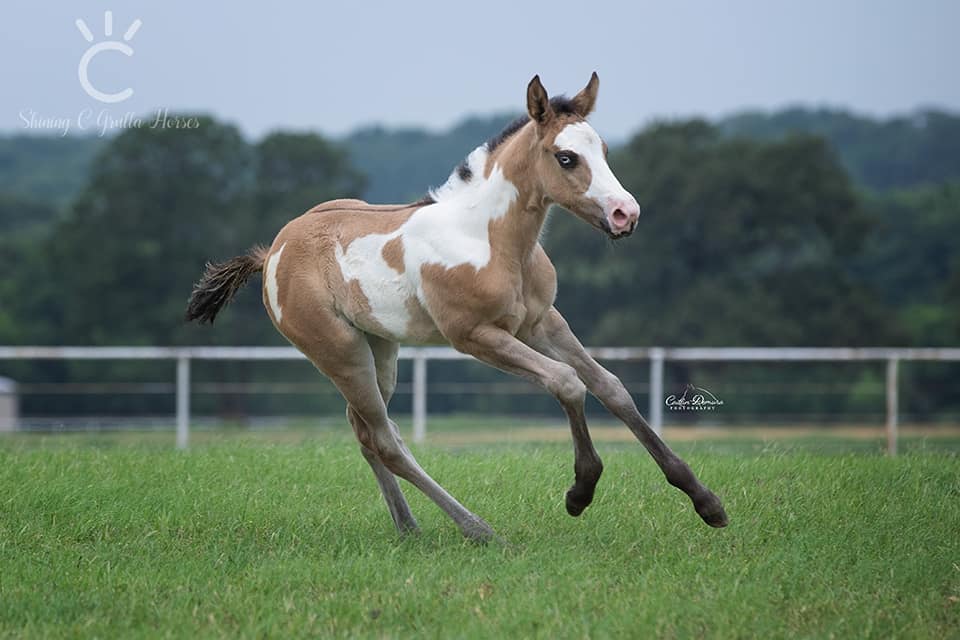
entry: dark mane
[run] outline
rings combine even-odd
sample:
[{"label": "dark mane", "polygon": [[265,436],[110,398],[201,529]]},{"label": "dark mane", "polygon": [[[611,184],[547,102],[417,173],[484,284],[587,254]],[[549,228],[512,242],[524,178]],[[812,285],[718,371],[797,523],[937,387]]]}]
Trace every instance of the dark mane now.
[{"label": "dark mane", "polygon": [[491,152],[503,143],[503,142],[516,133],[529,121],[529,117],[525,115],[519,117],[512,121],[499,133],[489,139],[486,143],[487,151]]},{"label": "dark mane", "polygon": [[410,204],[411,207],[418,207],[427,206],[435,203],[436,201],[431,195],[427,194],[418,200]]},{"label": "dark mane", "polygon": [[[486,143],[487,151],[491,152],[516,133],[530,120],[526,114],[517,118],[511,122],[498,134],[489,139]],[[563,95],[560,95],[550,98],[550,104],[555,113],[567,115],[572,114],[576,114],[572,100]]]},{"label": "dark mane", "polygon": [[[530,120],[529,115],[522,115],[513,120],[499,133],[486,141],[485,146],[488,153],[492,153],[497,148],[526,125]],[[550,98],[550,104],[554,112],[561,115],[577,115],[572,100],[563,95],[558,95]],[[473,173],[466,159],[456,167],[455,172],[463,183],[470,182]],[[411,206],[427,206],[436,202],[431,192],[416,202]]]}]

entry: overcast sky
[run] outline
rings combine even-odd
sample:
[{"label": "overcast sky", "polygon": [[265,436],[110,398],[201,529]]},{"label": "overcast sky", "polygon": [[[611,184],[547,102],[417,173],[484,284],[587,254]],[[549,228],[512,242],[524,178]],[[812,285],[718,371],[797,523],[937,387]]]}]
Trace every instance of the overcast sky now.
[{"label": "overcast sky", "polygon": [[[76,120],[84,108],[119,119],[128,113],[143,114],[162,108],[205,111],[235,123],[253,137],[275,128],[312,129],[338,135],[365,124],[448,126],[465,115],[523,109],[526,83],[537,72],[550,93],[575,93],[596,69],[602,82],[594,125],[609,138],[620,138],[655,118],[697,114],[716,116],[747,107],[771,109],[793,104],[842,106],[879,116],[931,105],[959,111],[960,1],[903,0],[778,2],[774,1],[541,2],[365,2],[274,1],[265,3],[58,1],[5,2],[0,28],[1,130],[25,130],[24,118]],[[130,42],[134,56],[108,50],[95,56],[89,66],[90,84],[106,94],[132,88],[135,94],[123,103],[103,104],[86,94],[78,78],[78,65],[89,44],[74,23],[81,17],[98,43],[104,36],[104,10],[113,10],[113,40],[119,40],[135,18],[143,23]]]}]

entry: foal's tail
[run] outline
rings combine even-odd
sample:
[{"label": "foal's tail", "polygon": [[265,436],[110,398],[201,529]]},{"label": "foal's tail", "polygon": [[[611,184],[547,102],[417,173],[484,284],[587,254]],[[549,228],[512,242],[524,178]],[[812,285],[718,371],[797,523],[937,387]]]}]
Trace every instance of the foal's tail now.
[{"label": "foal's tail", "polygon": [[268,248],[258,245],[249,250],[246,254],[232,258],[222,263],[207,263],[204,274],[195,285],[186,310],[185,317],[186,321],[198,320],[201,324],[207,322],[212,324],[219,311],[232,300],[238,290],[243,287],[252,275],[262,271]]}]

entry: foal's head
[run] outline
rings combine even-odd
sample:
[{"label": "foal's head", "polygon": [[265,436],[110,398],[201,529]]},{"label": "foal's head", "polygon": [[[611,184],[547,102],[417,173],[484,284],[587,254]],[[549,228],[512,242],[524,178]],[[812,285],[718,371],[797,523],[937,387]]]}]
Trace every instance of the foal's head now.
[{"label": "foal's head", "polygon": [[586,87],[571,99],[561,98],[550,99],[537,75],[528,84],[527,97],[528,112],[535,128],[534,170],[548,199],[564,207],[593,226],[601,229],[614,238],[625,237],[634,231],[639,215],[639,207],[635,199],[619,182],[607,164],[607,146],[585,119],[593,111],[600,82],[595,72]]}]

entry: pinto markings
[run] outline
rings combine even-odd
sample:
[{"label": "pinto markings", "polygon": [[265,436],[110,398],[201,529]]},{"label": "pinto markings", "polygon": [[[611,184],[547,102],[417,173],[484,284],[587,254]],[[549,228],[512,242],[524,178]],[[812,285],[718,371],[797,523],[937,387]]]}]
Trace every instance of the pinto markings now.
[{"label": "pinto markings", "polygon": [[279,301],[279,293],[277,277],[277,271],[280,259],[286,244],[284,242],[277,251],[270,256],[267,262],[265,278],[265,285],[268,299],[275,321],[279,324],[282,319],[282,310]]},{"label": "pinto markings", "polygon": [[[470,182],[463,182],[457,173],[452,174],[446,185],[432,193],[437,202],[418,209],[396,230],[386,234],[373,233],[355,238],[345,246],[335,245],[335,257],[345,282],[356,280],[369,306],[370,316],[392,337],[398,339],[410,338],[410,304],[412,299],[426,308],[421,269],[427,265],[438,265],[448,270],[466,264],[478,270],[489,264],[491,253],[488,223],[503,217],[517,197],[517,188],[504,177],[502,169],[495,164],[487,177],[482,179],[486,152],[481,146],[470,155],[470,164],[479,166]],[[390,264],[384,254],[389,244],[399,242],[403,269]]]}]

